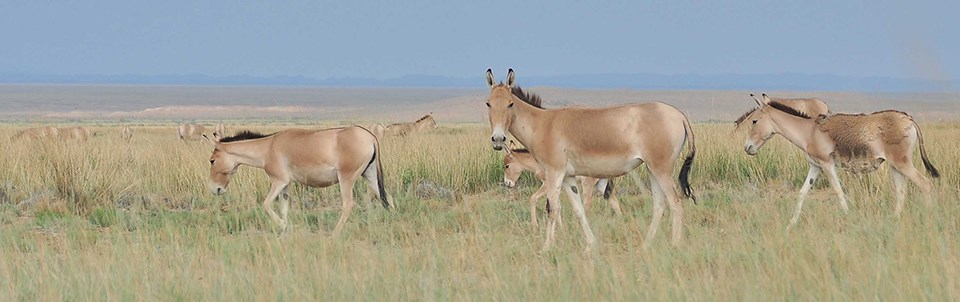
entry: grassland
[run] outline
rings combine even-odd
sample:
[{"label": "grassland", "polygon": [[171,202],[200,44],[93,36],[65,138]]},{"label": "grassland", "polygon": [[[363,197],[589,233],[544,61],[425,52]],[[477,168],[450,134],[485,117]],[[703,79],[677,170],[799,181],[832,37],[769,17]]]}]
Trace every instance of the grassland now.
[{"label": "grassland", "polygon": [[[602,200],[588,214],[600,244],[593,255],[582,255],[583,236],[568,209],[556,248],[542,255],[537,254],[544,233],[529,226],[526,200],[539,183],[525,176],[516,191],[500,187],[501,155],[491,150],[485,124],[443,124],[436,131],[419,136],[385,139],[382,144],[388,189],[397,201],[398,209],[389,211],[372,202],[362,201],[338,240],[326,238],[339,216],[339,189],[292,188],[292,228],[280,236],[259,205],[268,188],[265,174],[253,168],[240,169],[227,196],[217,197],[205,192],[210,148],[205,142],[179,143],[171,125],[136,126],[133,143],[119,141],[119,126],[89,125],[100,134],[87,142],[9,141],[0,144],[0,300],[321,300],[667,300],[959,300],[960,291],[960,123],[922,124],[929,154],[944,176],[936,181],[937,203],[926,207],[912,185],[903,216],[894,217],[891,180],[885,167],[871,175],[841,174],[851,205],[850,214],[842,214],[825,180],[818,181],[798,226],[785,232],[806,167],[802,154],[780,138],[771,142],[754,158],[742,153],[742,139],[729,124],[695,124],[699,152],[691,178],[700,203],[685,202],[684,243],[670,247],[666,223],[648,251],[640,248],[650,217],[650,197],[644,169],[616,181],[625,214],[617,218]],[[452,195],[425,196],[418,188],[425,185],[452,190]],[[258,124],[241,126],[269,132],[290,125]],[[8,137],[22,125],[0,125],[0,137]]]}]

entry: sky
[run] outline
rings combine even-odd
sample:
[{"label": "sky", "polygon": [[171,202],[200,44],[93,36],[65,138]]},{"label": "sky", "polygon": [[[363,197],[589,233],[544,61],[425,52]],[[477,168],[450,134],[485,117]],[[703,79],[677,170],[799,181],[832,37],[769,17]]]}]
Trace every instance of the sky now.
[{"label": "sky", "polygon": [[191,74],[264,77],[299,76],[314,78],[368,77],[380,79],[416,75],[482,78],[486,68],[493,68],[501,77],[510,66],[520,74],[541,76],[644,73],[674,75],[771,74],[792,73],[871,77],[917,78],[953,81],[960,79],[960,19],[954,15],[960,10],[959,1],[618,1],[461,1],[439,0],[371,1],[138,1],[134,0],[60,1],[0,0],[0,74],[99,75],[164,75]]}]

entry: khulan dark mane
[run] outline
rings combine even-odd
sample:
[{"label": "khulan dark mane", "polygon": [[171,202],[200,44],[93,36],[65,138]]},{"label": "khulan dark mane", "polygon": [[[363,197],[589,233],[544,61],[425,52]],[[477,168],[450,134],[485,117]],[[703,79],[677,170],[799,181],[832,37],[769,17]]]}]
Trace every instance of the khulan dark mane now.
[{"label": "khulan dark mane", "polygon": [[220,142],[224,143],[225,142],[232,142],[248,140],[255,139],[263,138],[271,136],[275,133],[265,135],[260,133],[247,130],[243,130],[233,135],[228,137],[220,138]]},{"label": "khulan dark mane", "polygon": [[415,121],[414,123],[418,123],[432,117],[431,114],[428,114],[424,116]]},{"label": "khulan dark mane", "polygon": [[739,127],[740,124],[750,115],[755,112],[758,108],[754,108],[746,112],[737,119],[736,118],[735,125]]},{"label": "khulan dark mane", "polygon": [[[773,101],[767,104],[773,108],[788,114],[806,119],[811,119],[814,118],[807,114],[785,104],[775,101]],[[735,122],[735,124],[738,128],[742,122],[749,116],[760,108],[754,108],[741,115]]]},{"label": "khulan dark mane", "polygon": [[528,104],[538,108],[543,109],[542,100],[539,95],[532,93],[526,93],[518,86],[511,87],[511,91],[515,96]]},{"label": "khulan dark mane", "polygon": [[776,109],[788,114],[806,119],[811,119],[812,117],[807,114],[785,104],[779,102],[774,101],[767,104]]}]

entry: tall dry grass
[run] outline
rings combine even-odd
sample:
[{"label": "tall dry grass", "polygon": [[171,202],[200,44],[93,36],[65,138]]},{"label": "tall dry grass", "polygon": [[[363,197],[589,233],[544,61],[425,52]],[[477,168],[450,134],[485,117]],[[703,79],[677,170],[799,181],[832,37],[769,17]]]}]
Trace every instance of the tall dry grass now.
[{"label": "tall dry grass", "polygon": [[[701,204],[685,201],[685,242],[677,247],[668,246],[666,225],[648,251],[640,248],[650,214],[644,169],[617,181],[626,215],[617,218],[602,200],[589,214],[600,245],[594,255],[581,255],[583,240],[575,219],[566,217],[556,248],[543,255],[535,254],[544,235],[527,224],[526,199],[538,184],[526,176],[515,191],[500,187],[501,155],[490,149],[486,125],[448,125],[425,135],[382,140],[387,186],[400,207],[386,211],[376,203],[361,202],[338,241],[327,238],[340,212],[338,189],[293,188],[292,229],[280,236],[258,205],[268,188],[265,174],[253,168],[240,169],[225,197],[214,197],[205,191],[210,147],[204,142],[179,143],[170,125],[136,127],[132,144],[119,140],[119,127],[93,127],[102,134],[87,142],[9,141],[0,145],[0,300],[653,300],[960,300],[960,182],[959,123],[923,124],[929,155],[945,177],[936,181],[938,203],[925,207],[913,186],[902,218],[893,216],[893,193],[887,167],[871,175],[840,175],[853,207],[848,215],[840,213],[835,197],[822,179],[814,189],[797,228],[785,231],[806,166],[801,153],[778,137],[753,158],[743,154],[741,134],[733,133],[730,124],[696,124],[698,153],[691,179]],[[415,186],[425,181],[459,193],[463,198],[418,198]],[[277,125],[242,126],[268,132],[285,127]],[[0,137],[9,137],[18,126],[0,126]]]}]

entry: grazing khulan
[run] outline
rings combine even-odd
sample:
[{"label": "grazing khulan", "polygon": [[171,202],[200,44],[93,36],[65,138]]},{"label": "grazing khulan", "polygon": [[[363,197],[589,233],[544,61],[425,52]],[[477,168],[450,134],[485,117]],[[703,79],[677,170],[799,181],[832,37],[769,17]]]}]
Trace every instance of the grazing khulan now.
[{"label": "grazing khulan", "polygon": [[177,132],[178,136],[181,141],[195,141],[201,139],[206,130],[205,126],[198,124],[182,124],[177,127]]},{"label": "grazing khulan", "polygon": [[805,197],[821,172],[826,172],[831,186],[837,195],[841,209],[847,213],[848,205],[837,174],[836,167],[856,173],[866,173],[874,171],[884,162],[890,162],[897,200],[895,214],[901,213],[906,194],[905,179],[909,179],[920,188],[928,204],[932,204],[932,182],[916,169],[912,162],[913,152],[918,146],[925,169],[932,177],[939,177],[939,172],[929,160],[923,142],[923,138],[920,128],[912,117],[904,112],[888,110],[865,114],[840,114],[811,116],[779,102],[772,100],[764,94],[762,100],[754,97],[757,107],[749,111],[737,121],[737,126],[749,121],[750,127],[743,149],[748,155],[756,155],[765,142],[776,134],[780,134],[793,144],[805,152],[809,166],[808,174],[800,190],[795,213],[788,227],[798,222]]},{"label": "grazing khulan", "polygon": [[[654,211],[644,244],[648,246],[654,238],[664,211],[664,200],[670,208],[672,220],[672,244],[681,242],[683,209],[680,196],[693,197],[688,178],[696,151],[694,135],[685,115],[674,107],[661,102],[629,104],[602,108],[577,108],[543,109],[539,96],[524,92],[515,82],[514,70],[510,69],[505,83],[495,81],[492,69],[486,71],[486,81],[490,89],[487,105],[492,147],[496,150],[507,148],[507,133],[511,134],[527,148],[543,169],[548,205],[553,209],[560,209],[559,195],[561,188],[567,193],[586,240],[585,251],[589,251],[597,244],[579,195],[571,189],[576,185],[576,176],[587,176],[597,178],[613,178],[626,174],[645,162],[651,177]],[[546,238],[541,251],[549,249],[555,240],[558,211],[551,211],[548,215]],[[689,142],[689,152],[684,160],[677,180],[670,175],[683,147]],[[678,181],[681,191],[676,190]]]},{"label": "grazing khulan", "polygon": [[128,126],[124,126],[121,128],[120,137],[122,141],[128,142],[132,140],[133,134],[133,130]]},{"label": "grazing khulan", "polygon": [[[317,130],[289,129],[267,135],[246,131],[242,131],[233,136],[221,138],[215,135],[210,141],[215,146],[210,158],[209,191],[217,196],[225,193],[232,177],[241,165],[263,169],[270,179],[271,186],[262,206],[271,218],[280,228],[282,233],[287,228],[289,205],[288,186],[292,181],[311,187],[321,188],[339,184],[342,197],[342,212],[331,237],[338,237],[355,205],[353,190],[356,180],[361,177],[366,179],[370,190],[377,192],[386,209],[392,206],[384,187],[384,174],[382,166],[379,142],[371,132],[358,126]],[[272,202],[279,197],[281,202],[279,215],[273,210]]]}]

